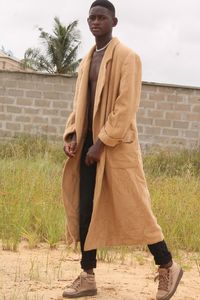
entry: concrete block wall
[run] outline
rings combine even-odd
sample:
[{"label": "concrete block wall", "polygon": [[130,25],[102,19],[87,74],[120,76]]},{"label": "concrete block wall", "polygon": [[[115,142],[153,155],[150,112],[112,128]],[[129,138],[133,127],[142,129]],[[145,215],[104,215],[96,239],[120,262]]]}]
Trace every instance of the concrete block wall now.
[{"label": "concrete block wall", "polygon": [[[66,76],[32,73],[18,72],[0,71],[0,139],[3,140],[17,136],[24,133],[44,135],[53,140],[61,140],[67,118],[72,109],[76,78]],[[155,83],[143,82],[140,108],[137,115],[138,129],[140,142],[143,149],[148,149],[154,147],[177,149],[186,148],[191,149],[200,147],[200,88],[187,87]]]},{"label": "concrete block wall", "polygon": [[150,148],[153,146],[159,146],[163,148],[172,148],[177,149],[184,148],[191,149],[200,147],[200,88],[188,87],[181,86],[143,82],[140,108],[137,117],[138,125],[138,129],[140,137],[140,141],[143,148]]},{"label": "concrete block wall", "polygon": [[73,103],[73,98],[75,86],[75,78],[71,78],[64,76],[16,72],[0,72],[0,138],[2,139],[14,137],[23,133],[45,135],[50,139],[54,140],[61,139],[66,121],[67,118],[72,109]]}]

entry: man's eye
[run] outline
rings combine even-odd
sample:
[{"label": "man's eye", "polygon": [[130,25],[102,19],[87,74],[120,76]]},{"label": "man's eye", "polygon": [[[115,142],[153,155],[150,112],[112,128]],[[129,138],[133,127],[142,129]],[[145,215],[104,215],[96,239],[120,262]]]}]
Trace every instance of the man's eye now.
[{"label": "man's eye", "polygon": [[101,21],[105,19],[105,16],[99,16],[99,20]]},{"label": "man's eye", "polygon": [[88,20],[89,18],[89,21],[93,21],[97,18],[94,16],[89,16]]}]

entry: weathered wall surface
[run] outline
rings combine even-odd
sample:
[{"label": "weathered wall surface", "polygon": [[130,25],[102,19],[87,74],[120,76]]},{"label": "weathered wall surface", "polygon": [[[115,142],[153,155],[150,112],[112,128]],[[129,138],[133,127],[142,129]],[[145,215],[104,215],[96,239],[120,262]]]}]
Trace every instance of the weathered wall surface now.
[{"label": "weathered wall surface", "polygon": [[64,130],[64,126],[67,118],[72,109],[72,101],[74,93],[75,83],[75,78],[68,78],[64,76],[53,76],[40,74],[9,72],[0,72],[0,138],[9,138],[24,133],[46,135],[51,139],[57,139],[61,138]]},{"label": "weathered wall surface", "polygon": [[[67,118],[72,109],[72,105],[76,78],[71,78],[64,76],[16,72],[0,71],[0,138],[4,140],[18,135],[24,133],[47,135],[49,139],[61,139]],[[200,146],[200,88],[184,87],[178,86],[143,82],[141,102],[137,118],[140,141],[143,148],[150,148],[153,146],[158,146],[164,148],[195,148]]]}]

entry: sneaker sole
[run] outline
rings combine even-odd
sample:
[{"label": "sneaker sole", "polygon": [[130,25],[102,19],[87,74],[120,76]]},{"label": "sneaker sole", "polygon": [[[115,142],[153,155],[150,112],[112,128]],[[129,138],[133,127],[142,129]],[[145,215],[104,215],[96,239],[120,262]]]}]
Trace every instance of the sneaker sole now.
[{"label": "sneaker sole", "polygon": [[63,298],[76,298],[89,296],[93,296],[97,295],[97,289],[93,290],[89,290],[80,292],[72,295],[68,294],[65,294],[65,292],[63,292]]},{"label": "sneaker sole", "polygon": [[167,296],[159,299],[160,300],[170,300],[171,298],[175,293],[182,277],[183,275],[183,271],[181,268],[175,285],[174,288],[171,293]]}]

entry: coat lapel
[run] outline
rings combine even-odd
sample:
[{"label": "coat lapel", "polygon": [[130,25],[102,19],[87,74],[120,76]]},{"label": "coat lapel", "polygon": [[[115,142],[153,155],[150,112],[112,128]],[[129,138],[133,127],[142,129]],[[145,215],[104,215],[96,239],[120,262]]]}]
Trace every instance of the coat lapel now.
[{"label": "coat lapel", "polygon": [[115,46],[119,43],[119,40],[117,38],[113,38],[110,44],[106,50],[100,67],[97,84],[95,98],[94,108],[93,117],[93,121],[94,119],[96,114],[100,103],[101,98],[101,94],[105,83],[106,77],[106,75],[107,65],[110,60],[112,60],[113,55]]},{"label": "coat lapel", "polygon": [[94,46],[85,58],[79,70],[81,78],[80,79],[79,93],[77,96],[78,101],[76,107],[77,107],[76,112],[76,124],[77,136],[78,144],[81,139],[84,130],[85,124],[85,119],[87,108],[88,85],[89,75],[90,65],[92,54],[94,50]]}]

